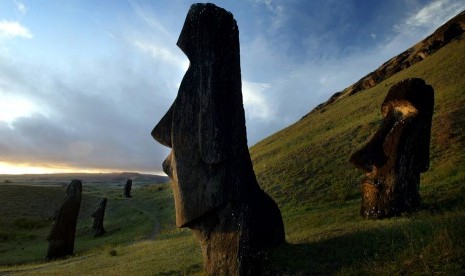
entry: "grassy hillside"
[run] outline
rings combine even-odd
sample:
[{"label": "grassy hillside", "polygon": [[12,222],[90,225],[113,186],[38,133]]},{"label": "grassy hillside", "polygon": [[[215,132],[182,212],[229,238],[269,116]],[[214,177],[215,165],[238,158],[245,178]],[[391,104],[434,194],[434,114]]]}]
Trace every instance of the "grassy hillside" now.
[{"label": "grassy hillside", "polygon": [[[289,258],[289,262],[283,266],[295,271],[361,273],[426,273],[441,272],[447,274],[465,270],[465,238],[461,233],[465,233],[465,42],[463,35],[461,40],[452,42],[433,55],[409,68],[398,73],[377,86],[341,100],[316,112],[309,114],[296,123],[265,139],[250,149],[256,174],[262,187],[277,201],[283,211],[288,242],[303,245],[277,254],[280,260]],[[359,185],[364,174],[347,162],[350,154],[364,144],[376,130],[381,121],[380,106],[390,87],[399,81],[409,77],[421,77],[435,89],[435,108],[432,127],[431,154],[430,170],[421,176],[421,189],[423,211],[411,217],[390,219],[379,222],[362,220],[358,215],[360,200]],[[301,254],[305,261],[295,262],[296,255]]]},{"label": "grassy hillside", "polygon": [[[251,148],[251,155],[260,185],[279,203],[285,224],[287,244],[271,253],[268,258],[269,273],[286,274],[339,274],[343,275],[430,274],[455,275],[465,272],[465,108],[465,38],[449,44],[431,56],[407,69],[398,73],[376,86],[341,100],[307,116],[289,127],[267,138]],[[62,261],[44,262],[46,244],[37,249],[35,263],[0,267],[0,273],[23,274],[99,274],[176,275],[202,273],[202,263],[199,245],[189,230],[179,230],[174,228],[174,214],[171,191],[166,184],[160,186],[152,185],[135,190],[133,200],[119,198],[121,191],[90,185],[84,192],[90,206],[104,195],[110,197],[107,224],[110,233],[99,240],[89,236],[90,221],[85,215],[78,227],[77,256]],[[349,154],[365,143],[381,122],[380,105],[391,85],[407,77],[420,77],[435,88],[435,110],[433,121],[430,170],[421,176],[422,210],[414,215],[377,221],[363,220],[358,214],[360,202],[359,186],[363,173],[348,164]],[[0,261],[12,252],[19,252],[14,240],[0,244]],[[38,243],[45,237],[38,234],[32,241]],[[160,230],[153,240],[153,232],[156,228]],[[24,236],[18,236],[17,240],[24,241]],[[2,203],[12,196],[0,199]],[[2,244],[10,244],[7,249]]]},{"label": "grassy hillside", "polygon": [[[443,203],[434,201],[440,189],[440,198],[450,204],[457,201],[457,195],[465,195],[465,133],[465,42],[463,38],[459,41],[455,41],[421,62],[396,74],[392,77],[372,88],[346,98],[319,111],[308,115],[296,123],[256,144],[250,150],[255,170],[260,183],[283,207],[294,206],[312,206],[334,202],[342,202],[359,198],[358,188],[363,173],[348,163],[348,158],[352,152],[365,143],[377,128],[381,121],[380,106],[390,87],[402,79],[410,77],[421,77],[435,89],[435,106],[432,129],[431,152],[431,169],[422,175],[422,183],[421,192],[426,204]],[[464,202],[455,202],[462,206]],[[445,204],[436,204],[439,208]]]}]

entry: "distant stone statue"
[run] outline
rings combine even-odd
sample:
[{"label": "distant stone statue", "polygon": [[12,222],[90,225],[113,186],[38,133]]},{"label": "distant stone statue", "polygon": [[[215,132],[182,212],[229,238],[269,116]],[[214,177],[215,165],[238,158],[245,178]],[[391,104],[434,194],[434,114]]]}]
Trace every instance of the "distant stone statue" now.
[{"label": "distant stone statue", "polygon": [[350,157],[350,162],[367,173],[361,187],[362,195],[361,216],[374,219],[395,216],[418,209],[420,205],[419,187],[420,183],[420,173],[427,171],[429,167],[429,153],[431,130],[431,126],[434,104],[434,91],[432,87],[425,84],[424,80],[417,78],[404,80],[394,85],[389,91],[381,107],[381,113],[384,119],[380,127],[368,143]]},{"label": "distant stone statue", "polygon": [[205,268],[208,274],[229,275],[259,274],[261,270],[262,253],[268,248],[282,244],[284,240],[284,229],[280,211],[276,203],[260,189],[254,173],[247,145],[244,110],[242,100],[239,43],[238,28],[232,14],[212,4],[193,4],[189,11],[177,44],[190,60],[190,65],[182,81],[174,103],[153,130],[152,135],[158,142],[173,149],[163,164],[163,169],[172,180],[176,214],[176,223],[178,227],[187,227],[193,230],[200,242],[202,247]]},{"label": "distant stone statue", "polygon": [[124,195],[126,198],[130,198],[131,197],[132,181],[131,179],[127,179],[126,183],[124,187]]},{"label": "distant stone statue", "polygon": [[50,233],[47,239],[49,241],[49,245],[46,259],[49,260],[60,258],[73,254],[77,220],[81,202],[82,188],[82,184],[80,180],[72,180],[70,184],[68,184],[63,203],[55,215],[54,222]]},{"label": "distant stone statue", "polygon": [[103,225],[105,211],[107,203],[107,198],[103,198],[100,202],[97,208],[92,215],[94,219],[93,226],[94,233],[94,237],[97,237],[102,235],[106,232]]}]

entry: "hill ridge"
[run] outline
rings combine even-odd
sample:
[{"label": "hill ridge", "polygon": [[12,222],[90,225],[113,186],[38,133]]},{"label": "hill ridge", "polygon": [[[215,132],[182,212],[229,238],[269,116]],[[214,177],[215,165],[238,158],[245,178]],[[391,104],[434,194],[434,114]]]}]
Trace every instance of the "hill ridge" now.
[{"label": "hill ridge", "polygon": [[465,30],[465,10],[464,10],[438,28],[430,35],[403,52],[391,58],[375,70],[369,73],[353,84],[341,91],[335,93],[326,101],[316,106],[310,113],[318,111],[329,105],[346,97],[351,96],[363,90],[373,87],[383,81],[395,74],[423,60],[462,35]]},{"label": "hill ridge", "polygon": [[[465,145],[465,81],[464,75],[465,61],[465,40],[462,34],[422,61],[400,71],[379,83],[381,84],[363,90],[363,93],[356,93],[333,102],[316,112],[310,112],[301,119],[252,146],[250,152],[257,178],[262,188],[274,198],[281,207],[294,205],[315,206],[332,202],[345,202],[349,200],[359,200],[360,195],[357,189],[364,174],[349,164],[348,159],[353,150],[360,147],[374,134],[382,119],[379,110],[386,94],[392,85],[404,79],[415,77],[424,79],[427,84],[432,85],[435,92],[435,104],[432,128],[431,149],[431,169],[422,176],[421,193],[431,198],[435,197],[433,191],[435,185],[445,185],[461,194],[465,194],[465,187],[458,184],[465,179],[465,153],[463,149]],[[456,176],[452,178],[447,177],[449,173]],[[463,11],[460,16],[465,19]]]},{"label": "hill ridge", "polygon": [[68,182],[72,179],[79,179],[89,183],[114,182],[123,182],[130,178],[135,182],[153,182],[155,183],[168,182],[168,177],[160,175],[139,173],[137,172],[116,172],[114,173],[63,173],[41,174],[24,174],[18,175],[0,174],[0,183],[4,183],[6,181],[13,183],[22,183],[59,182]]}]

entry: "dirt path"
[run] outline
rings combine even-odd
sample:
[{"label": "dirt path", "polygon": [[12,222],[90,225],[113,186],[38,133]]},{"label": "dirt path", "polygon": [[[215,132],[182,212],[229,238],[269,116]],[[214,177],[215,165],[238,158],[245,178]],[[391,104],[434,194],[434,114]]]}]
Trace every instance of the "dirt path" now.
[{"label": "dirt path", "polygon": [[155,239],[157,235],[161,232],[161,225],[159,221],[155,215],[145,210],[141,209],[136,206],[130,201],[129,205],[136,210],[148,216],[153,222],[153,229],[151,233],[147,236],[148,239],[153,240]]},{"label": "dirt path", "polygon": [[149,237],[149,239],[154,240],[156,237],[161,231],[161,226],[159,222],[155,217],[154,220],[154,227],[152,232]]}]

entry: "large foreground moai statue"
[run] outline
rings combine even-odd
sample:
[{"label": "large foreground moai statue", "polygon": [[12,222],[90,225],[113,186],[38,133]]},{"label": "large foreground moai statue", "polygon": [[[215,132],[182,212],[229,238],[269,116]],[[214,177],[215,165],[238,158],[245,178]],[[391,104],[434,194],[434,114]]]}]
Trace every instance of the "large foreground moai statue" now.
[{"label": "large foreground moai statue", "polygon": [[262,191],[257,183],[247,145],[244,110],[242,100],[239,42],[238,28],[232,14],[212,4],[193,4],[189,11],[177,44],[190,60],[190,65],[181,83],[177,97],[168,111],[152,131],[152,136],[160,143],[171,148],[171,152],[163,164],[163,169],[172,180],[175,204],[177,226],[191,228],[200,241],[202,247],[205,268],[209,274],[222,275],[246,275],[260,272],[263,254],[267,248],[276,246],[284,242],[284,229],[280,211],[274,201]]},{"label": "large foreground moai statue", "polygon": [[70,184],[68,184],[64,200],[60,208],[56,213],[52,227],[52,229],[47,239],[49,243],[48,251],[46,256],[47,260],[61,258],[73,254],[77,220],[81,202],[82,188],[82,184],[80,180],[72,180]]},{"label": "large foreground moai statue", "polygon": [[384,119],[380,127],[369,142],[350,157],[350,162],[367,173],[361,186],[362,196],[361,215],[368,218],[379,218],[395,216],[418,209],[420,204],[419,186],[420,182],[420,173],[427,171],[429,167],[429,153],[431,130],[431,126],[434,104],[434,92],[432,87],[425,84],[424,80],[417,78],[404,80],[394,85],[389,91],[381,107],[381,113]]}]

